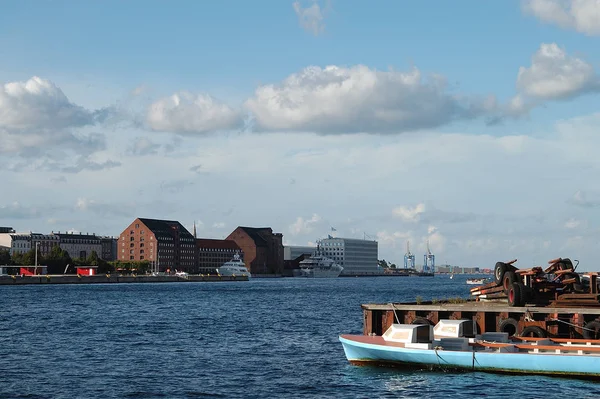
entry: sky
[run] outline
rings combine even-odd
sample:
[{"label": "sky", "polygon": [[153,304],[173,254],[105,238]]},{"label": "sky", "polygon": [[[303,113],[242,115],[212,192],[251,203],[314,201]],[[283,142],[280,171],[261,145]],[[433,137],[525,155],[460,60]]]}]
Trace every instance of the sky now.
[{"label": "sky", "polygon": [[378,240],[380,258],[401,265],[408,241],[420,265],[428,243],[439,264],[486,267],[516,258],[520,268],[542,265],[559,256],[580,260],[579,270],[600,271],[600,154],[600,0],[394,1],[310,1],[265,0],[249,1],[52,1],[4,0],[0,8],[0,224],[24,232],[74,231],[116,236],[137,217],[177,220],[191,230],[195,222],[199,238],[224,238],[238,226],[268,226],[283,234],[285,245],[308,245],[328,235]]}]

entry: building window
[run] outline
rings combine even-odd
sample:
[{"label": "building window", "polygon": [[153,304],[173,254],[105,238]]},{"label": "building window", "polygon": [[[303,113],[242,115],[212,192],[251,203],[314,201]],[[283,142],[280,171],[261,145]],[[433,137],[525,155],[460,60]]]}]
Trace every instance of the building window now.
[{"label": "building window", "polygon": [[134,234],[134,230],[130,230],[130,234]]},{"label": "building window", "polygon": [[133,248],[135,244],[134,243],[130,243],[130,248]]},{"label": "building window", "polygon": [[134,254],[134,250],[130,250],[130,254]]},{"label": "building window", "polygon": [[139,224],[136,224],[135,227],[137,230],[139,228]]},{"label": "building window", "polygon": [[144,260],[144,256],[140,256],[140,259],[143,260]]},{"label": "building window", "polygon": [[130,260],[134,260],[134,256],[130,256]]},{"label": "building window", "polygon": [[144,234],[144,230],[140,230],[142,231],[139,233]]},{"label": "building window", "polygon": [[143,248],[144,247],[144,243],[140,243],[140,247]]},{"label": "building window", "polygon": [[134,241],[135,238],[134,237],[130,237],[130,241]]}]

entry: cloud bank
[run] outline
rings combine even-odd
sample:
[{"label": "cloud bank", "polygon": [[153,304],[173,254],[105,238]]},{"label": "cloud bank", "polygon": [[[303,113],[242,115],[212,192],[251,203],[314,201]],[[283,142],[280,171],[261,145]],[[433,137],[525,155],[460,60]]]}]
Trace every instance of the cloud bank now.
[{"label": "cloud bank", "polygon": [[562,28],[574,30],[590,36],[600,36],[600,0],[522,0],[522,8],[524,12],[533,16],[544,22],[557,25]]}]

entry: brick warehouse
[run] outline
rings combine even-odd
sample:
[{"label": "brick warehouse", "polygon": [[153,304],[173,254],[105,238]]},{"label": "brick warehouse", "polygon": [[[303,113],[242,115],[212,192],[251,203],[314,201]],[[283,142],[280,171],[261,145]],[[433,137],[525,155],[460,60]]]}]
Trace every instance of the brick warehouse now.
[{"label": "brick warehouse", "polygon": [[152,270],[164,272],[168,269],[189,272],[194,271],[196,263],[195,250],[196,246],[194,236],[177,221],[137,218],[120,234],[118,242],[118,261],[141,261],[146,260],[152,262]]},{"label": "brick warehouse", "polygon": [[197,268],[195,273],[208,274],[216,274],[216,269],[232,259],[235,253],[239,253],[243,260],[243,254],[237,243],[231,240],[209,239],[196,239],[197,255]]},{"label": "brick warehouse", "polygon": [[245,265],[252,274],[282,274],[284,266],[283,246],[282,241],[283,237],[281,233],[273,233],[272,229],[267,227],[257,228],[239,226],[225,239],[234,241],[243,252]]}]

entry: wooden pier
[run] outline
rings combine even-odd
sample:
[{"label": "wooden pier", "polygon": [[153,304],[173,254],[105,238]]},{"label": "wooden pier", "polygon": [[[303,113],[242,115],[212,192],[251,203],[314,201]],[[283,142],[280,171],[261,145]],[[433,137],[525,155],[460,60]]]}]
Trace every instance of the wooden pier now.
[{"label": "wooden pier", "polygon": [[31,276],[25,275],[6,275],[0,276],[0,285],[17,285],[40,284],[90,284],[123,283],[150,283],[187,282],[215,282],[238,281],[248,281],[248,277],[244,276],[193,275],[183,276],[170,275],[160,276],[138,275],[101,274],[99,275],[35,275]]},{"label": "wooden pier", "polygon": [[440,319],[467,319],[475,321],[478,333],[491,332],[507,332],[511,335],[540,337],[593,338],[598,339],[600,335],[600,306],[560,307],[550,306],[538,307],[532,306],[512,307],[505,303],[469,301],[462,303],[420,304],[413,303],[387,304],[362,304],[364,316],[363,335],[382,335],[393,323],[404,324],[417,324],[428,323],[435,325]]}]

